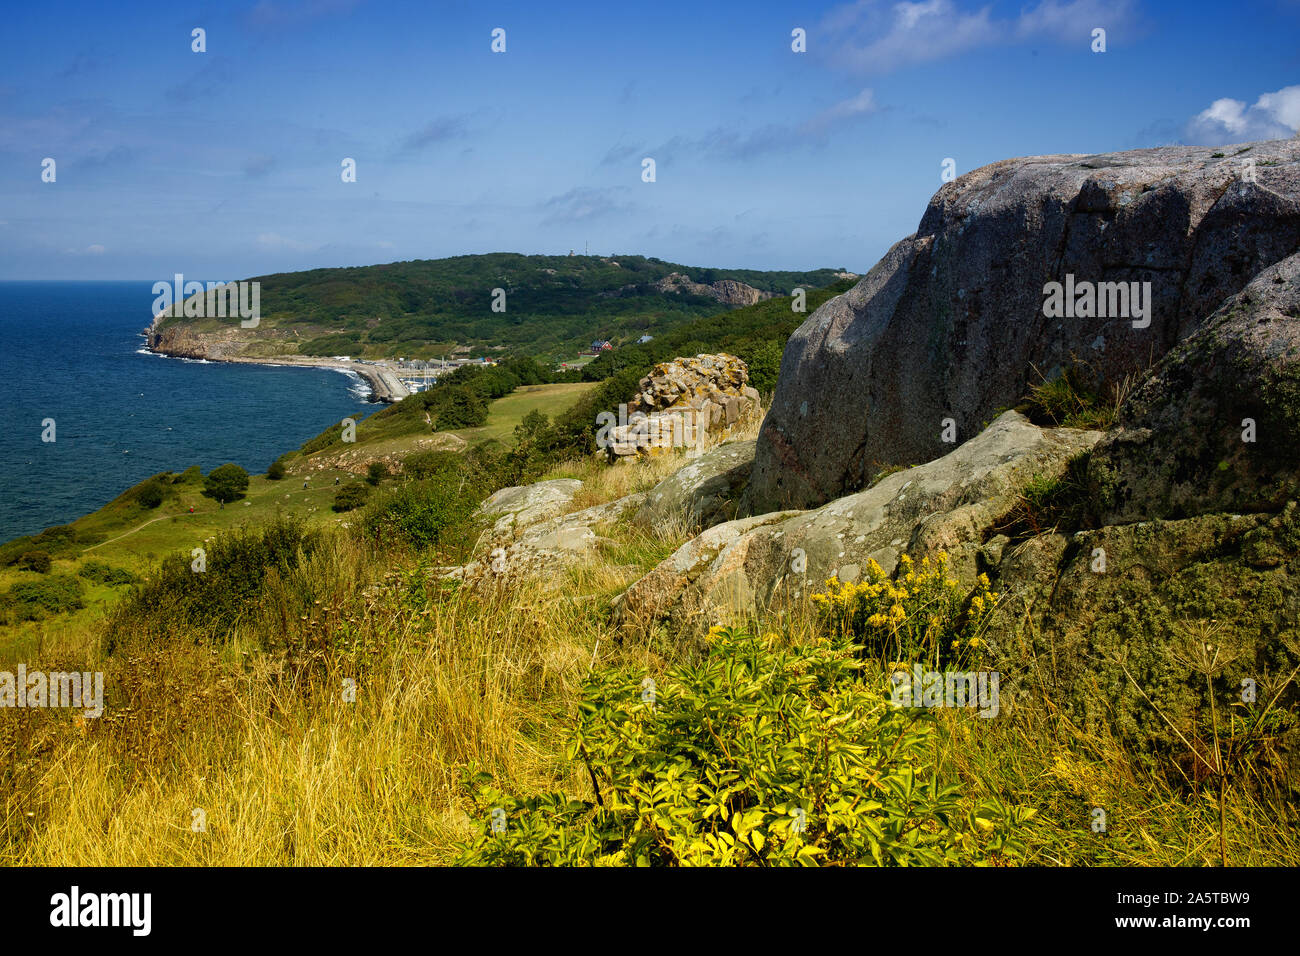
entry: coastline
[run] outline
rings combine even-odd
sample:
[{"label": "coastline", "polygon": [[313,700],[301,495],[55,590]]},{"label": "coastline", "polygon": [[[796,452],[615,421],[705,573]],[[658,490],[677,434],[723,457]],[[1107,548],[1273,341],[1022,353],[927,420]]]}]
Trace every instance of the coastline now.
[{"label": "coastline", "polygon": [[288,355],[261,357],[219,355],[192,342],[178,348],[163,347],[157,328],[159,317],[155,317],[143,334],[146,340],[146,349],[152,354],[168,357],[198,359],[207,361],[309,368],[324,368],[354,373],[366,383],[370,391],[370,401],[391,404],[399,401],[411,394],[402,382],[397,372],[382,362],[345,361],[335,358]]},{"label": "coastline", "polygon": [[[369,388],[371,401],[390,404],[397,402],[411,394],[394,371],[384,365],[370,363],[348,362],[333,359],[297,356],[239,357],[219,358],[208,356],[207,361],[214,361],[287,367],[320,368],[351,372],[363,379]],[[149,349],[156,354],[167,355],[168,353],[153,349]]]}]

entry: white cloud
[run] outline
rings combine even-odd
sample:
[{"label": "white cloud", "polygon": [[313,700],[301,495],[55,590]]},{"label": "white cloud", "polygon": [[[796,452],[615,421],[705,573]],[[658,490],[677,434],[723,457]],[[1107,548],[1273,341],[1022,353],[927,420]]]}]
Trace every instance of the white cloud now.
[{"label": "white cloud", "polygon": [[837,124],[855,117],[872,114],[879,111],[880,107],[876,102],[874,92],[871,88],[865,88],[854,96],[839,102],[821,111],[801,126],[801,132],[815,134],[820,133]]},{"label": "white cloud", "polygon": [[1091,31],[1095,28],[1106,29],[1108,44],[1113,33],[1127,27],[1133,23],[1131,4],[1126,0],[1044,0],[1038,6],[1022,12],[1016,23],[1016,36],[1026,40],[1042,38],[1053,39],[1063,43],[1081,43],[1085,49],[1090,49]]},{"label": "white cloud", "polygon": [[1081,50],[1089,49],[1092,28],[1101,27],[1108,31],[1108,40],[1134,22],[1132,0],[1044,0],[1013,18],[995,19],[989,6],[964,11],[954,0],[920,0],[889,3],[885,0],[858,0],[832,10],[822,22],[820,31],[832,50],[831,57],[839,66],[857,72],[887,72],[913,64],[941,59],[979,48],[1045,39],[1078,44]]},{"label": "white cloud", "polygon": [[105,247],[101,244],[91,244],[85,250],[87,254],[94,255],[102,255],[106,252]]},{"label": "white cloud", "polygon": [[1300,85],[1293,85],[1271,93],[1262,94],[1254,105],[1248,107],[1245,102],[1229,98],[1218,99],[1188,122],[1186,134],[1188,141],[1197,145],[1222,145],[1231,143],[1288,138],[1300,131]]},{"label": "white cloud", "polygon": [[319,249],[319,245],[291,239],[276,233],[262,233],[257,236],[257,243],[265,248],[286,249],[296,251],[313,251]]}]

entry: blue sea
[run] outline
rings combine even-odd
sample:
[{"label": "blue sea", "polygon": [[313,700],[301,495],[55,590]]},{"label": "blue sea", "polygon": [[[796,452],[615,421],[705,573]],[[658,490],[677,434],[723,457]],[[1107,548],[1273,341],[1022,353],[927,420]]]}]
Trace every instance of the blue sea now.
[{"label": "blue sea", "polygon": [[[151,320],[152,281],[92,282],[0,282],[0,413],[4,424],[0,446],[0,541],[68,522],[102,506],[133,485],[158,472],[198,465],[205,471],[230,461],[262,474],[278,455],[294,448],[344,417],[360,417],[379,407],[366,401],[367,388],[355,374],[329,370],[211,363],[161,357],[144,352],[143,330]],[[42,442],[44,419],[55,419],[55,442]]]}]

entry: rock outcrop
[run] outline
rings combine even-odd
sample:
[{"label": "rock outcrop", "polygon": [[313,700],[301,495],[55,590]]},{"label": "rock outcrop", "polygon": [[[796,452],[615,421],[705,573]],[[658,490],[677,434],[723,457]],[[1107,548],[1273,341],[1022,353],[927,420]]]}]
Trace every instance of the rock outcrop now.
[{"label": "rock outcrop", "polygon": [[748,440],[725,443],[715,447],[689,463],[651,489],[635,517],[638,522],[648,526],[655,526],[670,522],[685,521],[688,527],[706,528],[734,518],[739,494],[748,478],[753,459],[756,441]]},{"label": "rock outcrop", "polygon": [[[928,461],[948,451],[940,438],[954,427],[959,441],[970,438],[1000,409],[1016,405],[1032,382],[1070,365],[1085,365],[1100,387],[1143,372],[1265,268],[1300,250],[1300,141],[1290,140],[1231,146],[1228,156],[1207,148],[1173,147],[1091,156],[1055,155],[1003,161],[978,169],[942,187],[929,204],[916,234],[898,242],[852,290],[825,303],[792,335],[784,354],[776,396],[761,433],[745,504],[749,512],[812,507],[864,486],[882,467]],[[1056,318],[1044,314],[1049,282],[1078,290],[1077,307]],[[1141,310],[1121,301],[1121,287],[1102,283],[1135,283]]]},{"label": "rock outcrop", "polygon": [[1101,523],[1114,524],[1157,518],[1179,518],[1215,512],[1249,513],[1280,510],[1288,499],[1300,496],[1300,254],[1267,268],[1177,346],[1153,370],[1122,407],[1117,426],[1097,448],[1088,468]]},{"label": "rock outcrop", "polygon": [[893,571],[901,555],[948,550],[958,575],[973,582],[981,547],[1000,518],[1009,513],[1030,481],[1060,477],[1072,458],[1093,447],[1101,432],[1038,428],[1017,412],[1006,412],[982,433],[943,458],[887,476],[873,487],[808,512],[780,512],[736,520],[706,530],[626,591],[617,604],[621,616],[645,621],[668,617],[706,625],[715,614],[747,614],[766,607],[783,594],[793,598],[821,588],[826,578],[859,581],[868,562],[874,559],[887,573]]},{"label": "rock outcrop", "polygon": [[[1206,514],[1187,519],[1115,525],[1073,534],[1044,534],[1008,551],[991,574],[1004,602],[988,638],[1004,677],[1002,694],[1042,693],[1086,735],[1103,728],[1146,748],[1183,756],[1188,774],[1194,773],[1184,744],[1166,722],[1166,718],[1187,733],[1211,712],[1202,665],[1216,674],[1220,715],[1238,705],[1247,680],[1259,685],[1261,703],[1277,691],[1300,659],[1300,510],[1292,501],[1276,514]],[[1300,787],[1300,755],[1292,743],[1262,748],[1260,770],[1278,761],[1287,764],[1292,787]],[[1279,701],[1282,711],[1295,706],[1296,692],[1293,685]],[[1050,661],[1050,667],[1028,669],[1026,661]],[[1099,551],[1105,555],[1104,571],[1097,561]]]},{"label": "rock outcrop", "polygon": [[477,548],[479,556],[468,564],[445,572],[446,576],[460,579],[470,584],[499,583],[537,575],[552,577],[561,569],[596,555],[602,540],[597,529],[639,508],[647,498],[644,492],[623,497],[601,505],[566,513],[582,483],[572,479],[560,479],[500,490],[483,503],[479,514],[493,521],[487,540]]},{"label": "rock outcrop", "polygon": [[597,433],[597,445],[611,461],[662,452],[672,448],[684,448],[701,451],[709,444],[723,440],[737,428],[751,423],[761,412],[758,392],[748,385],[748,371],[744,362],[732,355],[719,353],[699,355],[658,364],[639,383],[640,390],[623,411],[626,415],[620,422],[612,413],[606,413],[612,420]]},{"label": "rock outcrop", "polygon": [[773,297],[773,293],[761,291],[742,282],[732,279],[725,279],[706,284],[695,282],[688,276],[674,272],[654,283],[654,290],[665,293],[685,293],[710,298],[725,304],[735,306],[748,306]]},{"label": "rock outcrop", "polygon": [[514,486],[501,489],[487,498],[479,507],[479,516],[494,520],[493,534],[497,536],[507,535],[514,529],[521,529],[538,523],[559,514],[565,510],[582,486],[582,481],[575,479],[556,479],[523,486]]}]

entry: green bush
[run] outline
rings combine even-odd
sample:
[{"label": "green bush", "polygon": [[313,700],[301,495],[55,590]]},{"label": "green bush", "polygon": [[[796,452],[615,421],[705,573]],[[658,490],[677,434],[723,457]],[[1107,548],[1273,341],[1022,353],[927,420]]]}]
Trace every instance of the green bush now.
[{"label": "green bush", "polygon": [[57,614],[84,608],[81,583],[70,575],[56,574],[42,580],[20,582],[11,586],[6,596],[10,615],[18,620],[38,620],[50,614]]},{"label": "green bush", "polygon": [[452,475],[460,471],[464,460],[460,452],[442,451],[423,451],[410,455],[402,460],[403,474],[417,480]]},{"label": "green bush", "polygon": [[384,462],[376,460],[369,463],[368,467],[366,480],[369,485],[374,486],[378,486],[384,479],[388,478],[390,474],[387,466]]},{"label": "green bush", "polygon": [[231,530],[202,545],[202,556],[187,551],[165,557],[157,573],[134,589],[117,605],[106,629],[109,651],[129,637],[186,635],[194,639],[224,640],[236,624],[257,609],[266,577],[273,571],[283,577],[297,567],[319,547],[319,532],[307,530],[300,518],[280,515],[260,527]]},{"label": "green bush", "polygon": [[136,502],[143,508],[152,509],[159,507],[163,502],[165,494],[164,488],[160,480],[156,478],[142,483],[138,488],[135,495]]},{"label": "green bush", "polygon": [[336,512],[344,512],[353,510],[364,505],[370,496],[371,490],[368,486],[359,482],[352,482],[339,488],[335,496],[331,509]]},{"label": "green bush", "polygon": [[480,426],[486,422],[488,415],[488,406],[482,397],[474,390],[466,386],[451,385],[433,390],[439,397],[433,414],[434,430],[443,431]]},{"label": "green bush", "polygon": [[33,550],[21,554],[17,563],[21,569],[34,571],[38,573],[45,574],[51,570],[52,560],[48,552],[40,550]]},{"label": "green bush", "polygon": [[116,568],[104,562],[96,560],[88,560],[76,572],[78,576],[110,586],[116,587],[133,583],[136,578],[132,573],[124,569]]},{"label": "green bush", "polygon": [[286,468],[282,458],[278,458],[267,468],[266,477],[270,480],[280,480],[284,478],[286,474]]},{"label": "green bush", "polygon": [[377,542],[398,542],[423,550],[434,548],[451,539],[451,532],[467,523],[481,499],[476,492],[477,486],[467,481],[459,483],[441,480],[425,480],[406,483],[376,495],[367,506],[362,523],[365,533]]},{"label": "green bush", "polygon": [[70,525],[48,527],[35,535],[17,538],[0,545],[0,565],[14,565],[19,561],[24,553],[31,551],[43,551],[55,557],[78,551],[86,545],[96,543],[104,538],[104,534],[83,532]]},{"label": "green bush", "polygon": [[936,777],[930,712],[893,708],[863,676],[856,649],[824,643],[786,649],[744,633],[714,628],[709,656],[700,664],[669,669],[658,686],[632,670],[593,674],[586,682],[569,758],[584,761],[597,796],[593,803],[557,793],[522,799],[493,790],[483,773],[471,779],[482,820],[479,836],[463,847],[459,863],[499,865],[930,865],[998,863],[1024,854],[1014,833],[1034,811],[961,798],[959,785],[946,785]]},{"label": "green bush", "polygon": [[241,467],[231,462],[213,469],[205,478],[203,494],[216,500],[223,506],[242,497],[249,484],[249,474]]},{"label": "green bush", "polygon": [[202,472],[198,465],[193,465],[180,474],[172,479],[173,484],[181,483],[186,484],[198,484],[202,479]]}]

